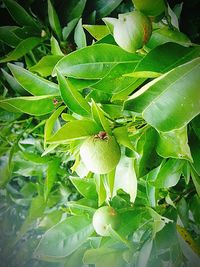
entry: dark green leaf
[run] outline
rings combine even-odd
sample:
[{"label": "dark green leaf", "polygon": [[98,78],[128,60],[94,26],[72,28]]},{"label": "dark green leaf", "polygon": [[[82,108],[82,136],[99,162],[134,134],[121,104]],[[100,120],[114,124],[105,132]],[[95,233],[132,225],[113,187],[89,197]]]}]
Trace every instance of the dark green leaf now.
[{"label": "dark green leaf", "polygon": [[2,63],[10,61],[14,61],[20,58],[29,52],[35,47],[41,43],[41,39],[36,37],[30,37],[26,39],[21,41],[13,51],[12,51],[8,54],[4,58],[0,59],[0,63]]},{"label": "dark green leaf", "polygon": [[50,25],[52,29],[59,38],[61,41],[62,37],[62,33],[60,24],[58,16],[55,9],[52,4],[51,1],[52,0],[48,0],[48,16]]},{"label": "dark green leaf", "polygon": [[13,18],[18,24],[22,26],[26,25],[27,26],[31,26],[37,28],[37,29],[40,28],[39,24],[34,20],[32,16],[29,15],[23,7],[19,5],[16,1],[10,0],[3,0],[4,4],[5,2],[6,7]]}]

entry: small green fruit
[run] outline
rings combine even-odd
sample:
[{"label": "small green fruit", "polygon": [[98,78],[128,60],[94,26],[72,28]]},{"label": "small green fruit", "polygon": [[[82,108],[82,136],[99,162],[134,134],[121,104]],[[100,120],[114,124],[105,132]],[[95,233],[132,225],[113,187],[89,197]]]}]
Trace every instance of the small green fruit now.
[{"label": "small green fruit", "polygon": [[120,223],[120,219],[118,214],[116,211],[116,210],[109,206],[105,206],[100,208],[94,213],[93,220],[93,226],[95,230],[97,233],[98,234],[102,236],[109,236],[108,226],[111,225],[112,228],[116,230],[119,227]]},{"label": "small green fruit", "polygon": [[137,10],[138,10],[148,16],[150,16],[155,17],[160,15],[164,13],[166,8],[165,1],[163,0],[132,0],[133,3]]},{"label": "small green fruit", "polygon": [[108,173],[114,169],[117,165],[120,159],[121,154],[119,145],[118,144],[114,136],[109,135],[104,132],[100,132],[97,135],[89,137],[83,144],[80,149],[80,155],[82,160],[88,169],[89,170],[95,173],[99,174],[103,174]]},{"label": "small green fruit", "polygon": [[119,20],[115,23],[114,28],[113,35],[116,42],[120,47],[128,52],[134,53],[135,52],[139,49],[140,49],[147,43],[150,38],[152,31],[152,24],[150,19],[139,11],[135,11],[128,13],[119,15]]}]

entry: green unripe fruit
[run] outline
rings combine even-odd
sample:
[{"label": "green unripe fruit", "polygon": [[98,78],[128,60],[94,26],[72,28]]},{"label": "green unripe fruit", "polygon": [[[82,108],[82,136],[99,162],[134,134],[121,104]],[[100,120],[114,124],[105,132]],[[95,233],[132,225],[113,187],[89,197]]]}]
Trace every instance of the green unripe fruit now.
[{"label": "green unripe fruit", "polygon": [[80,155],[82,160],[86,166],[88,170],[98,174],[103,174],[108,173],[114,169],[117,165],[120,159],[121,154],[119,145],[116,141],[115,137],[109,135],[104,132],[100,132],[97,135],[89,137],[82,145],[80,149]]},{"label": "green unripe fruit", "polygon": [[129,52],[133,53],[139,49],[140,49],[147,43],[150,38],[152,31],[152,24],[149,18],[140,12],[138,11],[128,13],[119,15],[119,20],[115,23],[114,28],[113,35],[116,42],[120,47],[128,52]]},{"label": "green unripe fruit", "polygon": [[155,17],[160,15],[165,12],[166,5],[164,0],[132,0],[133,3],[137,10],[138,10],[148,16],[150,16]]},{"label": "green unripe fruit", "polygon": [[108,226],[111,225],[112,228],[116,230],[119,227],[120,223],[120,219],[118,214],[116,211],[116,210],[109,206],[105,206],[100,208],[94,213],[93,220],[93,226],[95,230],[97,233],[98,234],[102,236],[109,236]]}]

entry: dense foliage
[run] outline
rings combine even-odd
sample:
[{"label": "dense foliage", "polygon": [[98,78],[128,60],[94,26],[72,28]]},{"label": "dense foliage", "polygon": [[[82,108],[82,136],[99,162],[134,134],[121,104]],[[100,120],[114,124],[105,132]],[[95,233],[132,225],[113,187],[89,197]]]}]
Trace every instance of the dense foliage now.
[{"label": "dense foliage", "polygon": [[[1,73],[0,78],[0,124],[1,128],[0,137],[0,241],[1,267],[31,266],[76,267],[86,266],[107,267],[200,266],[200,89],[200,53],[198,29],[199,25],[190,28],[184,25],[191,25],[197,18],[188,16],[185,22],[182,16],[187,8],[194,9],[199,6],[197,1],[193,1],[174,4],[160,0],[152,5],[151,1],[136,1],[114,0],[25,1],[3,0],[0,4],[0,16],[6,19],[0,28]],[[180,31],[185,28],[185,33]]]}]

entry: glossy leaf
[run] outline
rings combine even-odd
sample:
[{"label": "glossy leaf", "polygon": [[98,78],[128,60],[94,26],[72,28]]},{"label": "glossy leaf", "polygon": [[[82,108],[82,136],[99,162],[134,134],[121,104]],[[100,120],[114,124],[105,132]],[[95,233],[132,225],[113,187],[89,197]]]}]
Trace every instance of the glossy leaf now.
[{"label": "glossy leaf", "polygon": [[104,114],[100,107],[93,101],[92,102],[91,109],[93,118],[99,126],[103,128],[106,133],[107,131],[107,133],[112,135],[112,133],[110,127],[109,122],[104,115]]},{"label": "glossy leaf", "polygon": [[52,4],[51,1],[52,0],[48,0],[48,16],[50,25],[52,29],[57,35],[60,38],[58,39],[62,39],[62,33],[60,24],[58,16],[55,9]]},{"label": "glossy leaf", "polygon": [[191,47],[187,48],[175,43],[168,43],[161,45],[153,49],[139,62],[134,71],[133,74],[136,72],[143,72],[143,71],[147,72],[164,73],[172,69],[193,59],[199,56],[200,56],[200,51],[199,47]]},{"label": "glossy leaf", "polygon": [[97,134],[99,131],[100,130],[98,126],[94,121],[90,120],[76,120],[67,123],[60,128],[48,141],[48,143],[64,143],[68,142],[72,140],[81,139]]},{"label": "glossy leaf", "polygon": [[[131,96],[125,103],[124,108],[130,110],[141,113],[147,122],[158,130],[164,132],[183,127],[200,112],[199,91],[197,88],[200,81],[200,76],[198,75],[200,68],[200,59],[197,58],[189,62],[174,69],[149,83],[143,87],[136,93]],[[166,109],[169,112],[161,112]]]},{"label": "glossy leaf", "polygon": [[164,164],[163,164],[158,174],[154,183],[154,184],[156,187],[157,188],[168,188],[174,186],[178,183],[179,180],[181,175],[182,169],[184,162],[184,160],[170,159]]},{"label": "glossy leaf", "polygon": [[46,122],[44,132],[44,141],[48,140],[54,133],[54,127],[55,123],[59,116],[65,108],[66,107],[62,106],[60,107],[50,116]]},{"label": "glossy leaf", "polygon": [[84,10],[87,0],[77,0],[75,1],[70,1],[70,2],[67,6],[67,8],[65,12],[65,14],[67,21],[68,22],[76,18],[80,18]]},{"label": "glossy leaf", "polygon": [[54,68],[57,63],[63,56],[59,55],[47,55],[43,57],[37,62],[37,63],[29,68],[29,69],[31,72],[35,72],[44,77],[50,76],[51,75]]},{"label": "glossy leaf", "polygon": [[99,44],[95,45],[89,46],[74,52],[66,56],[57,63],[55,67],[54,74],[55,75],[56,70],[65,76],[81,79],[99,79],[103,77],[118,63],[134,63],[138,61],[141,57],[135,54],[131,54],[126,52],[120,48],[116,46],[107,44]]},{"label": "glossy leaf", "polygon": [[95,2],[94,9],[97,10],[97,18],[101,18],[108,15],[109,14],[123,1],[121,0],[112,0],[108,1],[104,0],[99,0]]},{"label": "glossy leaf", "polygon": [[98,206],[101,206],[105,201],[107,197],[107,193],[105,188],[104,183],[105,176],[103,175],[95,175],[94,179],[95,179],[96,190],[98,195]]},{"label": "glossy leaf", "polygon": [[5,0],[3,1],[10,14],[12,17],[18,24],[22,26],[26,25],[27,26],[31,26],[37,28],[37,29],[40,28],[38,23],[34,20],[32,16],[29,15],[23,7],[19,5],[16,1],[10,0]]},{"label": "glossy leaf", "polygon": [[74,34],[74,40],[77,46],[77,49],[80,49],[86,47],[87,45],[85,33],[83,29],[82,23],[82,19],[80,19],[75,29]]},{"label": "glossy leaf", "polygon": [[159,134],[158,143],[156,149],[157,153],[161,156],[165,158],[169,158],[170,157],[174,158],[185,159],[191,161],[193,161],[188,143],[187,131],[187,127],[184,127],[179,129],[168,132],[160,132]]},{"label": "glossy leaf", "polygon": [[[139,79],[130,77],[128,77],[122,76],[126,73],[131,71],[129,70],[134,70],[139,60],[139,59],[133,62],[128,62],[125,64],[117,64],[112,68],[108,74],[99,81],[93,85],[92,84],[92,88],[111,94],[116,94],[123,91],[127,89],[129,89],[129,94],[134,91],[135,88],[141,84],[137,82]],[[140,80],[142,85],[144,80],[140,79]]]},{"label": "glossy leaf", "polygon": [[62,31],[63,39],[63,40],[67,40],[68,37],[75,27],[79,19],[77,18],[75,18],[71,20],[67,25],[67,26],[64,27]]},{"label": "glossy leaf", "polygon": [[59,44],[57,40],[52,36],[50,40],[51,44],[51,51],[52,55],[63,56],[64,56],[64,55],[61,50]]},{"label": "glossy leaf", "polygon": [[135,147],[136,151],[139,155],[139,157],[136,157],[134,164],[137,177],[141,177],[145,175],[151,170],[159,166],[161,159],[157,154],[155,150],[157,142],[157,132],[152,128],[147,128],[143,130],[143,131],[136,142]]},{"label": "glossy leaf", "polygon": [[127,127],[126,126],[122,126],[122,127],[115,128],[113,131],[114,135],[116,138],[117,142],[121,145],[122,145],[134,151],[135,151],[133,144],[132,144],[128,135]]},{"label": "glossy leaf", "polygon": [[64,102],[70,110],[71,110],[76,113],[84,116],[85,115],[89,115],[90,111],[90,107],[86,100],[84,98],[72,85],[62,74],[58,73],[57,72],[57,77],[58,79],[61,96]]},{"label": "glossy leaf", "polygon": [[91,220],[86,217],[82,216],[72,216],[74,217],[69,217],[61,222],[57,224],[46,232],[42,238],[38,246],[35,251],[34,256],[35,258],[39,258],[48,261],[55,261],[59,259],[63,259],[72,253],[82,245],[93,232],[93,227],[91,223]]},{"label": "glossy leaf", "polygon": [[55,107],[53,103],[53,97],[51,96],[32,96],[30,97],[22,97],[10,98],[2,100],[0,100],[0,107],[6,110],[13,112],[20,112],[27,113],[27,114],[39,116],[47,114],[52,112],[53,111]]},{"label": "glossy leaf", "polygon": [[13,51],[12,51],[8,54],[4,58],[0,59],[0,63],[2,63],[10,61],[14,61],[20,58],[29,52],[34,48],[41,43],[41,39],[36,37],[30,37],[26,39],[21,41]]},{"label": "glossy leaf", "polygon": [[93,179],[89,179],[76,177],[70,177],[70,179],[73,184],[82,196],[83,196],[88,199],[92,199],[96,200],[98,197],[96,190],[96,187]]},{"label": "glossy leaf", "polygon": [[20,95],[28,95],[29,93],[25,90],[24,89],[15,79],[15,78],[3,69],[2,68],[2,72],[6,80],[10,86],[14,91]]},{"label": "glossy leaf", "polygon": [[54,83],[42,78],[35,74],[34,74],[27,70],[23,68],[13,64],[11,64],[9,62],[8,66],[15,78],[24,89],[33,95],[38,96],[49,95],[53,95],[58,96],[59,94],[58,85]]},{"label": "glossy leaf", "polygon": [[110,33],[107,27],[108,26],[100,25],[88,25],[84,24],[83,26],[92,36],[93,37],[97,40],[100,40],[101,39]]}]

